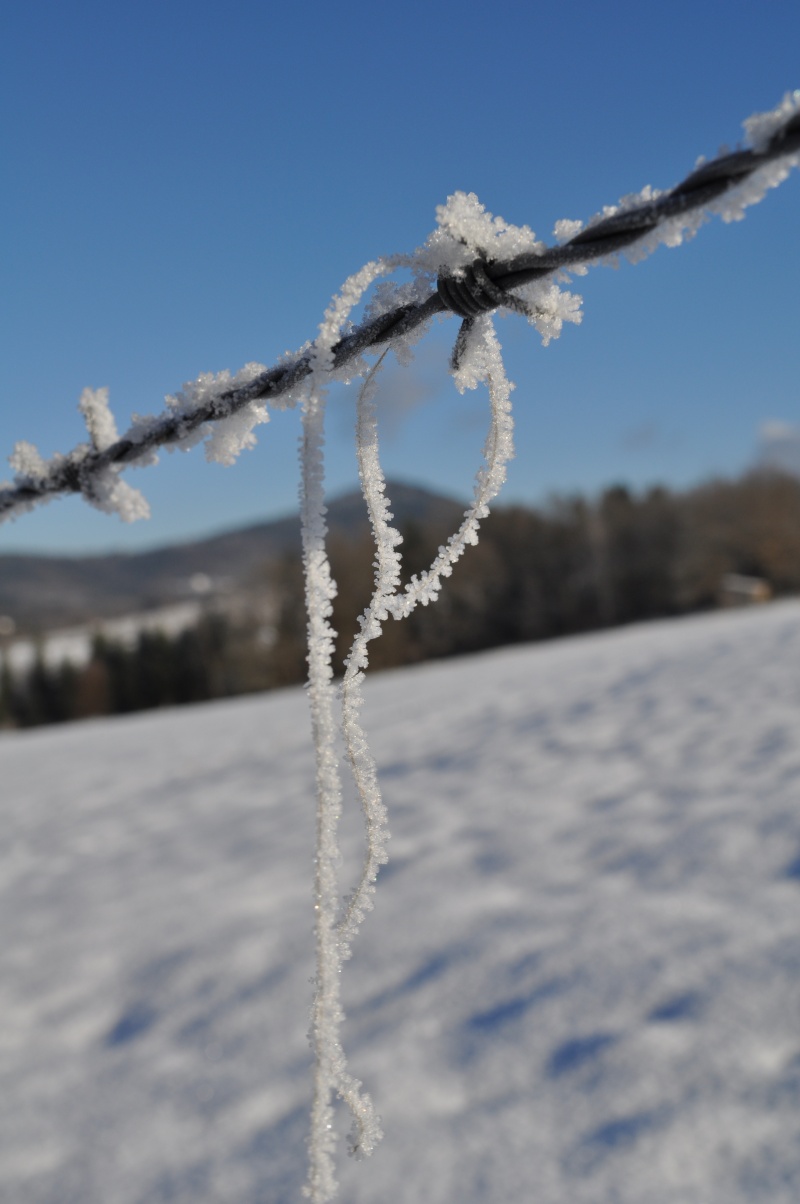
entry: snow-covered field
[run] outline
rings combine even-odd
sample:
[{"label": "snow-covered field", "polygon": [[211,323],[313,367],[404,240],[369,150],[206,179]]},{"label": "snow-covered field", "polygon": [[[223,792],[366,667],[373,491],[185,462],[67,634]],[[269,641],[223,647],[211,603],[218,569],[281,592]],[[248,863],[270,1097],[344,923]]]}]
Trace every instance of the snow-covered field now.
[{"label": "snow-covered field", "polygon": [[[660,624],[386,674],[369,684],[366,711],[391,816],[391,862],[379,879],[377,901],[345,970],[346,1040],[352,1069],[376,1099],[387,1136],[371,1161],[340,1165],[341,1200],[350,1204],[796,1204],[800,1196],[800,603]],[[0,737],[2,808],[0,971],[0,1199],[5,1204],[296,1204],[302,1197],[310,1077],[306,1034],[312,969],[312,766],[304,692],[292,690],[247,700]],[[344,831],[347,859],[358,862],[358,816]]]}]

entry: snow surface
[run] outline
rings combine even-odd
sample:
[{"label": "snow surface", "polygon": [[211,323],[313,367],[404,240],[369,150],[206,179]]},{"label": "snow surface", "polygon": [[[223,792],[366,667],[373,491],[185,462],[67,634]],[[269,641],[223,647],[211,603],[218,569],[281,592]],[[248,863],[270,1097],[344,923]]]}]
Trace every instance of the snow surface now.
[{"label": "snow surface", "polygon": [[[342,981],[349,1059],[382,1113],[385,1140],[367,1164],[340,1159],[341,1198],[353,1204],[759,1204],[795,1204],[800,1195],[800,740],[800,603],[793,602],[495,653],[377,676],[366,684],[365,724],[376,754],[393,834],[376,901]],[[0,1043],[0,1200],[9,1204],[298,1203],[305,1176],[311,1061],[306,1039],[313,968],[314,769],[305,693],[296,689],[249,699],[1,736],[3,818]],[[345,798],[344,855],[355,879],[361,856],[358,803]]]}]

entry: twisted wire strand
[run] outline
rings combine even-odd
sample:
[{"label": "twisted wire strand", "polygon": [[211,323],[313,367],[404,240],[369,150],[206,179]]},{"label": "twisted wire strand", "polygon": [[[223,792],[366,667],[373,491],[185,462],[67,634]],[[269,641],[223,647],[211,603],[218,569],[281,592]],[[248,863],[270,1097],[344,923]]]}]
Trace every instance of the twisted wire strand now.
[{"label": "twisted wire strand", "polygon": [[[526,312],[524,304],[511,290],[564,270],[574,269],[632,247],[663,223],[708,205],[770,162],[800,153],[800,112],[796,112],[759,147],[724,154],[697,167],[681,183],[659,196],[592,223],[563,245],[521,255],[508,261],[477,261],[458,278],[441,272],[430,296],[419,304],[404,304],[366,322],[339,340],[332,349],[334,369],[342,369],[367,350],[382,347],[410,332],[435,315],[450,311],[469,323],[476,315],[503,306]],[[136,462],[155,449],[181,442],[198,427],[228,418],[253,401],[272,401],[293,391],[312,371],[311,351],[306,350],[294,359],[264,371],[247,383],[223,389],[191,413],[166,413],[141,435],[129,432],[104,449],[78,449],[49,463],[46,477],[26,478],[0,490],[0,522],[35,502],[64,493],[92,493],[91,481],[105,470]]]}]

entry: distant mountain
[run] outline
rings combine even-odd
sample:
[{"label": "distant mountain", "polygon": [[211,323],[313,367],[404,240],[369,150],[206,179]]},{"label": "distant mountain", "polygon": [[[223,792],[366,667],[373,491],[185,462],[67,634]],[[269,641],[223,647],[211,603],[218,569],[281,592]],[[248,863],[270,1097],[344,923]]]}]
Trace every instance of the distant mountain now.
[{"label": "distant mountain", "polygon": [[[0,615],[11,616],[19,631],[27,632],[157,607],[195,594],[192,587],[207,577],[212,585],[222,583],[234,589],[271,562],[300,551],[300,523],[298,514],[194,541],[142,552],[84,556],[0,554]],[[401,526],[413,521],[441,525],[443,537],[455,527],[464,511],[464,503],[417,487],[392,481],[388,487],[396,523]],[[362,494],[355,490],[331,501],[327,518],[332,532],[356,539],[368,525]]]}]

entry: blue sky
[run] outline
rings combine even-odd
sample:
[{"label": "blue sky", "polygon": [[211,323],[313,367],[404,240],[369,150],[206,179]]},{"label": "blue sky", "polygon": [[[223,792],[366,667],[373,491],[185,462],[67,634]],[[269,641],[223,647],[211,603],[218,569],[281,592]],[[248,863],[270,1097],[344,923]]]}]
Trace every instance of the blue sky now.
[{"label": "blue sky", "polygon": [[[4,162],[0,453],[26,438],[50,455],[85,438],[76,403],[84,386],[107,386],[121,428],[133,412],[152,413],[188,378],[257,360],[267,364],[314,335],[326,304],[347,275],[375,256],[414,249],[434,227],[436,206],[457,189],[476,192],[487,208],[549,240],[557,218],[583,218],[646,184],[669,188],[703,155],[739,140],[742,120],[799,86],[800,7],[792,0],[751,3],[503,3],[477,7],[451,3],[273,5],[246,1],[31,3],[7,9],[0,48]],[[800,428],[800,346],[798,319],[800,172],[734,225],[708,224],[693,242],[615,271],[598,267],[573,286],[584,295],[584,321],[545,349],[521,318],[498,323],[515,391],[518,449],[504,498],[536,502],[553,492],[596,490],[612,482],[688,484],[709,475],[738,473],[755,459],[764,422]],[[0,551],[136,549],[284,514],[296,506],[298,415],[288,412],[259,430],[259,445],[229,469],[206,464],[202,451],[162,456],[159,466],[130,474],[152,503],[152,520],[130,526],[63,498],[0,529]],[[408,373],[388,373],[384,451],[389,474],[466,498],[479,460],[486,399],[455,394],[445,370],[455,319],[434,329]],[[333,493],[355,484],[350,398],[336,394],[330,416],[329,479]]]}]

